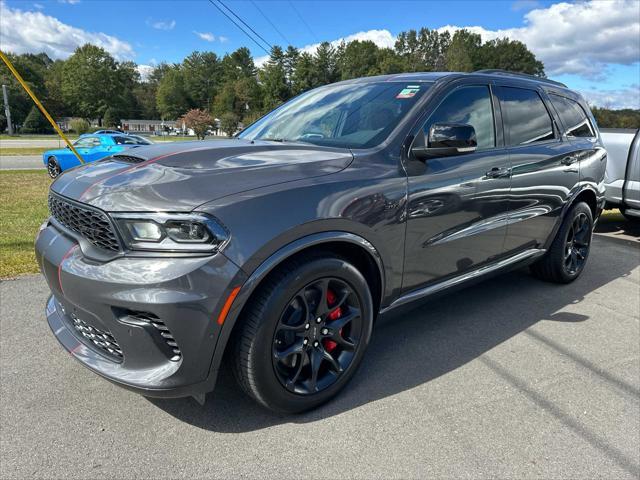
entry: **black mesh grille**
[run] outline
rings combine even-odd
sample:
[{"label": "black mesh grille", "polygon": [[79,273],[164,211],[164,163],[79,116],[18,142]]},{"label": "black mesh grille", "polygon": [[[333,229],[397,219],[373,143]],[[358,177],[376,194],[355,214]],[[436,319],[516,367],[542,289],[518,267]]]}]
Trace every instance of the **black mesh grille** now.
[{"label": "black mesh grille", "polygon": [[167,326],[154,314],[147,312],[139,312],[129,311],[128,316],[136,320],[151,324],[156,330],[168,348],[169,352],[171,352],[170,359],[173,361],[178,361],[181,357],[181,352],[178,345]]},{"label": "black mesh grille", "polygon": [[121,349],[114,337],[109,331],[104,331],[89,325],[74,314],[71,314],[74,328],[86,339],[90,341],[99,351],[118,361],[123,360],[123,354]]},{"label": "black mesh grille", "polygon": [[145,162],[143,161],[147,161],[143,158],[127,155],[114,155],[112,158],[117,161],[118,161],[135,164]]},{"label": "black mesh grille", "polygon": [[69,202],[51,193],[48,200],[49,209],[52,216],[54,218],[65,227],[81,235],[96,247],[111,251],[120,251],[120,244],[112,225],[108,218],[104,213]]}]

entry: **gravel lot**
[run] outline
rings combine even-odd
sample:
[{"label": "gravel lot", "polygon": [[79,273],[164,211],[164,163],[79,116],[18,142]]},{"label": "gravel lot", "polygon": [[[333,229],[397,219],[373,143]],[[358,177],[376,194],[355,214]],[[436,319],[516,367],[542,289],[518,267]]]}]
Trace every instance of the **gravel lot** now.
[{"label": "gravel lot", "polygon": [[591,260],[582,278],[567,287],[536,282],[524,271],[513,272],[428,303],[410,313],[379,324],[362,369],[339,398],[311,414],[289,417],[271,415],[246,399],[226,372],[203,408],[190,399],[149,400],[119,388],[95,376],[65,354],[51,334],[42,314],[48,289],[39,275],[1,283],[0,366],[0,478],[200,478],[204,477],[297,478],[398,478],[421,477],[474,478],[639,478],[640,469],[640,244],[612,234],[595,237]]}]

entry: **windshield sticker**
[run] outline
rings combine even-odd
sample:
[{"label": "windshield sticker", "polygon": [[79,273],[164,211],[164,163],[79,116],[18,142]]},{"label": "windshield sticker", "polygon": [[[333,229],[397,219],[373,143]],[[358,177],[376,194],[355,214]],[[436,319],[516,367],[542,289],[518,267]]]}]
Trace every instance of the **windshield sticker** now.
[{"label": "windshield sticker", "polygon": [[419,91],[420,87],[421,86],[411,85],[406,86],[401,92],[396,95],[396,98],[399,99],[411,98],[412,97]]}]

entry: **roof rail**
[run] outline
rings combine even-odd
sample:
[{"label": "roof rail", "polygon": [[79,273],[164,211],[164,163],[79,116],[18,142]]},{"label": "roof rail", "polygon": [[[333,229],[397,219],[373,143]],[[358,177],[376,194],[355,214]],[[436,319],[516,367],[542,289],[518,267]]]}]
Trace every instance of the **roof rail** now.
[{"label": "roof rail", "polygon": [[551,84],[563,87],[568,88],[566,85],[560,82],[552,80],[546,78],[524,73],[514,72],[502,69],[481,69],[472,73],[491,74],[499,74],[520,77]]}]

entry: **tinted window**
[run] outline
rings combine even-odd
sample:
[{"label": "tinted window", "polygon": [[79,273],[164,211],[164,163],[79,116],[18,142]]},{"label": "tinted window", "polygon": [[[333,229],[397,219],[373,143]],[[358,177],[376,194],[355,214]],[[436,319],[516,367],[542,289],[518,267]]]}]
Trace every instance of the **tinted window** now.
[{"label": "tinted window", "polygon": [[370,148],[384,141],[403,118],[429,88],[429,84],[418,82],[374,82],[370,83],[353,83],[329,85],[306,92],[291,100],[256,122],[240,133],[239,137],[251,140],[299,141],[321,145],[351,148]]},{"label": "tinted window", "polygon": [[555,138],[552,120],[540,96],[536,91],[518,88],[502,87],[500,93],[502,109],[506,117],[509,135],[510,145],[519,145],[542,141],[547,141]]},{"label": "tinted window", "polygon": [[551,94],[550,97],[552,103],[556,109],[565,127],[567,136],[580,137],[595,137],[594,131],[584,110],[577,102],[562,96]]},{"label": "tinted window", "polygon": [[84,148],[89,148],[93,146],[94,146],[94,141],[95,137],[82,137],[77,140],[74,144],[75,147]]},{"label": "tinted window", "polygon": [[148,145],[151,143],[146,140],[140,137],[134,136],[115,136],[114,139],[117,145]]},{"label": "tinted window", "polygon": [[436,123],[452,123],[467,124],[474,127],[479,149],[491,148],[495,146],[495,137],[493,113],[490,92],[488,86],[468,86],[456,90],[449,95],[445,99],[432,114],[423,129],[427,136],[431,126]]}]

